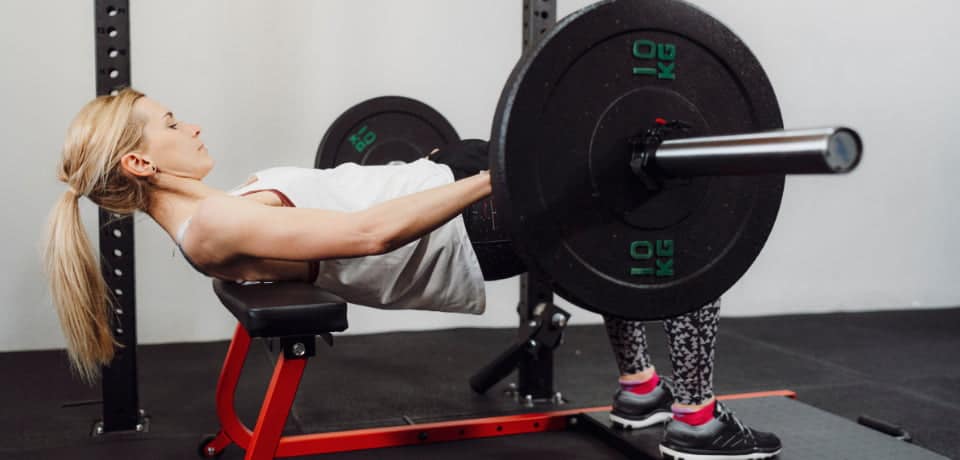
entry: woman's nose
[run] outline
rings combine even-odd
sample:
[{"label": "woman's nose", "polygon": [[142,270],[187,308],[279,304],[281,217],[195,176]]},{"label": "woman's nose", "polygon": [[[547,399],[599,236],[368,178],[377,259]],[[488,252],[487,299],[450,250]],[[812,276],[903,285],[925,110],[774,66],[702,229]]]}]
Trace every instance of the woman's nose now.
[{"label": "woman's nose", "polygon": [[191,125],[191,128],[193,132],[193,136],[196,137],[200,135],[201,131],[201,127],[198,125]]}]

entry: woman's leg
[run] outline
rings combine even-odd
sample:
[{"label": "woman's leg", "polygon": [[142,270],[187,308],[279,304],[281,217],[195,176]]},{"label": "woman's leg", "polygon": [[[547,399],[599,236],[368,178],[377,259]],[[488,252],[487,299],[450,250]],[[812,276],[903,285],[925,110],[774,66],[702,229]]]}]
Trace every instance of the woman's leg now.
[{"label": "woman's leg", "polygon": [[676,404],[682,406],[700,406],[710,403],[714,398],[713,377],[715,350],[719,321],[720,299],[717,300],[694,311],[674,318],[667,319],[663,323],[668,339],[671,363],[673,367]]},{"label": "woman's leg", "polygon": [[681,458],[741,459],[748,458],[757,460],[775,457],[781,451],[781,443],[776,435],[748,428],[714,398],[713,383],[714,357],[718,329],[720,304],[718,300],[690,313],[665,321],[664,326],[668,336],[671,359],[674,368],[675,402],[672,406],[673,421],[668,424],[659,448],[664,457]]},{"label": "woman's leg", "polygon": [[661,382],[648,354],[644,323],[637,321],[628,321],[610,317],[603,317],[608,337],[615,355],[620,375],[619,382],[619,389],[614,397],[610,418],[614,424],[625,427],[638,429],[662,423],[672,418],[671,404],[673,399],[669,388]]},{"label": "woman's leg", "polygon": [[621,378],[630,377],[638,374],[649,373],[653,368],[652,362],[648,354],[644,323],[637,321],[630,321],[604,316],[604,322],[608,337],[616,359]]}]

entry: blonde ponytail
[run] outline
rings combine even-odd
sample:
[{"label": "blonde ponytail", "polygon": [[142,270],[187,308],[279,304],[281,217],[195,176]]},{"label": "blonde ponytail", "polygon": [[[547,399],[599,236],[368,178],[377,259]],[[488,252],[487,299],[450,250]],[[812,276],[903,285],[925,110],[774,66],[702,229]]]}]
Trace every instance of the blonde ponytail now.
[{"label": "blonde ponytail", "polygon": [[78,197],[68,189],[54,207],[48,219],[45,251],[43,255],[43,265],[49,279],[51,291],[66,342],[68,355],[73,367],[84,381],[91,383],[99,376],[100,368],[113,360],[115,345],[110,326],[108,290],[100,270],[99,262],[81,221]]}]

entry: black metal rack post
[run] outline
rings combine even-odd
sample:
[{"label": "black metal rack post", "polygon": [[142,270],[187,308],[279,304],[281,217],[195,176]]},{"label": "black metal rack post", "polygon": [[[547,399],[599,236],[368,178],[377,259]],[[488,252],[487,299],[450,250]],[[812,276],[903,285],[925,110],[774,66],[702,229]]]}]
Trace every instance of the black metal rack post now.
[{"label": "black metal rack post", "polygon": [[[525,354],[518,366],[517,392],[519,397],[527,399],[538,399],[553,398],[557,395],[553,385],[553,348],[541,347],[531,354]],[[534,273],[521,274],[520,291],[520,302],[518,306],[519,320],[519,336],[526,337],[529,333],[530,325],[538,318],[537,305],[553,303],[553,291]],[[523,48],[524,52],[537,44],[551,27],[556,23],[556,0],[523,0]],[[558,402],[562,398],[556,397]]]},{"label": "black metal rack post", "polygon": [[537,44],[540,40],[552,26],[556,24],[556,0],[523,0],[523,41],[522,43],[524,52]]},{"label": "black metal rack post", "polygon": [[[134,228],[132,216],[123,216],[109,212],[101,208],[99,212],[99,235],[101,268],[113,300],[110,305],[113,315],[112,325],[115,338],[121,345],[113,361],[102,369],[102,420],[96,423],[93,431],[94,435],[119,431],[147,431],[149,422],[145,413],[139,409],[136,357],[137,340],[135,314],[136,302],[134,260]],[[95,0],[96,92],[98,96],[112,94],[131,84],[129,0]]]}]

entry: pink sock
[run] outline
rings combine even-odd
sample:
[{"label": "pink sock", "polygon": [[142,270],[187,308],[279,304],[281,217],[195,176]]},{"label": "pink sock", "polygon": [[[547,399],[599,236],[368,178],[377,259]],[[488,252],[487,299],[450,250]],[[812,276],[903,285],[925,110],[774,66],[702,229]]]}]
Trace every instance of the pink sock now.
[{"label": "pink sock", "polygon": [[626,381],[621,379],[619,382],[622,389],[640,395],[647,394],[653,391],[656,387],[660,379],[655,371],[652,376],[647,380],[642,382],[636,381]]},{"label": "pink sock", "polygon": [[698,410],[674,408],[672,409],[674,419],[692,426],[702,425],[710,421],[713,417],[716,400]]}]

